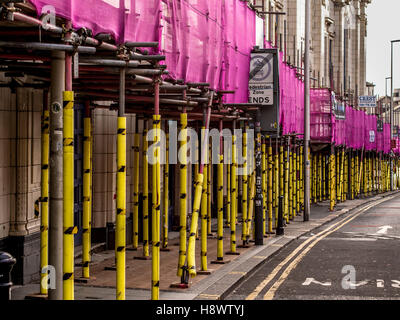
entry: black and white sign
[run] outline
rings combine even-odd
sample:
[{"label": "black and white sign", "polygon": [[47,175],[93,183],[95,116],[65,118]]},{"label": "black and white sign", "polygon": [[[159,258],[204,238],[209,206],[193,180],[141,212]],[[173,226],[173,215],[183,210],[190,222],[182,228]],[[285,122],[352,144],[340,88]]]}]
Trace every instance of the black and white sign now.
[{"label": "black and white sign", "polygon": [[376,96],[359,96],[359,107],[363,107],[367,108],[376,107]]},{"label": "black and white sign", "polygon": [[370,143],[374,143],[375,141],[375,132],[374,130],[370,130],[369,133],[369,141]]},{"label": "black and white sign", "polygon": [[378,119],[377,122],[377,132],[383,132],[383,120]]},{"label": "black and white sign", "polygon": [[272,53],[252,53],[251,56],[250,68],[249,83],[249,103],[253,104],[268,105],[272,105],[274,101],[273,100],[274,76],[273,71],[273,58],[274,58]]},{"label": "black and white sign", "polygon": [[346,112],[345,105],[343,102],[336,100],[335,94],[332,92],[331,98],[332,104],[333,113],[337,119],[343,120],[346,119]]}]

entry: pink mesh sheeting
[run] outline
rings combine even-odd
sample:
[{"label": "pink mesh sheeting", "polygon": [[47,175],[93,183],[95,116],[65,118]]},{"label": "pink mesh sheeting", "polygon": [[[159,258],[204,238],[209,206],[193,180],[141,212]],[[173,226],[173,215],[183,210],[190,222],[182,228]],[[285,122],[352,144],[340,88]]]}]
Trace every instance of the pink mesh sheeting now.
[{"label": "pink mesh sheeting", "polygon": [[[231,103],[240,103],[248,101],[248,83],[250,68],[250,53],[255,44],[255,12],[249,9],[246,2],[234,0],[208,0],[219,4],[223,3],[224,40],[225,52],[227,53],[223,62],[226,72],[222,74],[222,82],[219,88],[229,90],[235,90],[235,94],[226,96],[226,102]],[[212,51],[210,55],[215,55]]]},{"label": "pink mesh sheeting", "polygon": [[283,61],[283,53],[280,53],[279,62],[280,60],[279,67],[280,103],[280,122],[283,131],[283,135],[293,133],[304,134],[304,83],[296,76],[296,69],[291,67],[284,62]]},{"label": "pink mesh sheeting", "polygon": [[310,136],[311,140],[319,141],[329,143],[333,142],[334,137],[333,134],[333,124],[334,126],[333,118],[331,110],[331,94],[329,89],[310,89]]},{"label": "pink mesh sheeting", "polygon": [[83,0],[28,0],[36,6],[39,17],[41,15],[42,9],[45,5],[50,5],[54,7],[56,11],[56,15],[70,20],[75,28],[85,27],[91,29],[95,35],[99,33],[111,33],[119,44],[125,41],[159,41],[160,1],[161,0],[148,0],[144,1],[130,0]]},{"label": "pink mesh sheeting", "polygon": [[394,139],[396,142],[396,147],[397,148],[393,149],[393,152],[397,155],[399,155],[400,153],[400,141],[398,137],[395,137]]},{"label": "pink mesh sheeting", "polygon": [[209,82],[212,89],[222,90],[236,90],[235,95],[227,95],[226,102],[244,103],[248,101],[248,79],[250,63],[250,53],[255,43],[255,12],[248,8],[246,3],[238,0],[204,0],[200,1],[178,0],[87,0],[83,1],[69,0],[30,0],[36,7],[39,16],[42,11],[42,7],[46,5],[52,5],[56,10],[57,15],[72,21],[73,26],[77,28],[86,27],[92,30],[94,34],[103,33],[113,34],[118,44],[128,41],[157,41],[161,43],[161,51],[166,57],[166,64],[172,78],[185,80],[187,82]]},{"label": "pink mesh sheeting", "polygon": [[346,117],[345,121],[346,141],[346,146],[350,148],[358,148],[356,147],[357,141],[356,143],[355,126],[355,115],[356,113],[354,109],[349,106],[346,106]]},{"label": "pink mesh sheeting", "polygon": [[384,132],[383,130],[384,139],[383,148],[384,153],[389,153],[391,148],[390,141],[390,124],[386,124],[385,122],[384,127]]},{"label": "pink mesh sheeting", "polygon": [[[333,121],[334,135],[334,141],[336,145],[346,145],[346,120],[344,119],[338,119],[333,116],[332,117]],[[346,111],[346,117],[347,115],[347,104],[345,109]]]},{"label": "pink mesh sheeting", "polygon": [[[377,120],[375,115],[366,115],[365,128],[365,149],[368,150],[375,150],[377,145],[376,140],[376,136],[375,137],[374,139],[371,139],[371,134],[372,130],[374,133],[372,134],[377,135],[376,134],[377,128]],[[372,142],[370,141],[373,140]]]}]

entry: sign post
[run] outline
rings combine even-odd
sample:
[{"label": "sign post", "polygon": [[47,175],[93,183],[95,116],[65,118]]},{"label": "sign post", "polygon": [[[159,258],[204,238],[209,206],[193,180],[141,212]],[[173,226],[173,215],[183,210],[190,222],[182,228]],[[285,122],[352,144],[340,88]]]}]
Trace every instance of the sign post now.
[{"label": "sign post", "polygon": [[271,134],[279,134],[279,68],[278,53],[277,49],[262,49],[255,47],[251,54],[249,81],[248,90],[249,88],[249,95],[248,102],[249,104],[261,107],[260,121],[261,131],[270,133]]}]

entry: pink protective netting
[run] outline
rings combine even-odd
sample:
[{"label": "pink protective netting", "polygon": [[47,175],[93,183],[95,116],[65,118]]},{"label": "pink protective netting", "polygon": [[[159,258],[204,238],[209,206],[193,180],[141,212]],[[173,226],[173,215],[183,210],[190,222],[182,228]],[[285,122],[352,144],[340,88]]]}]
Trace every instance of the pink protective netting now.
[{"label": "pink protective netting", "polygon": [[[226,96],[225,103],[242,103],[248,100],[248,80],[250,61],[250,53],[255,43],[255,13],[247,7],[247,3],[237,0],[204,0],[200,1],[178,0],[149,0],[145,1],[133,0],[28,0],[35,5],[39,17],[44,6],[49,5],[54,7],[57,15],[70,20],[75,28],[87,27],[95,33],[111,33],[118,44],[128,41],[145,42],[159,41],[160,45],[159,51],[166,56],[165,64],[173,79],[182,79],[187,82],[208,82],[213,90],[235,90],[235,94]],[[376,132],[376,117],[367,115],[362,111],[356,110],[346,105],[346,120],[336,119],[332,112],[331,93],[329,89],[312,89],[310,94],[311,116],[311,140],[316,141],[344,145],[356,149],[376,150],[390,152],[390,125],[385,124],[383,132]],[[294,133],[303,134],[304,104],[304,83],[297,77],[296,70],[284,62],[283,53],[279,53],[280,87],[280,122],[284,135]],[[375,140],[371,139],[370,131],[375,131]],[[400,142],[395,151],[400,152]],[[270,44],[266,42],[266,48],[271,48]]]},{"label": "pink protective netting", "polygon": [[279,75],[280,97],[280,123],[282,127],[283,136],[284,135],[295,133],[300,134],[304,134],[304,84],[298,77],[296,68],[291,67],[286,63],[284,61],[282,51],[279,56]]},{"label": "pink protective netting", "polygon": [[329,143],[333,142],[334,136],[333,137],[334,131],[332,119],[331,94],[329,90],[325,89],[311,89],[310,92],[310,136],[311,140],[324,142]]},{"label": "pink protective netting", "polygon": [[390,124],[384,124],[384,132],[377,132],[377,119],[376,115],[367,115],[363,110],[356,110],[349,105],[345,104],[345,119],[337,119],[332,112],[332,104],[331,93],[329,89],[311,89],[310,96],[310,107],[311,119],[310,130],[311,140],[322,142],[333,143],[355,149],[359,149],[384,151],[386,153],[390,152]]},{"label": "pink protective netting", "polygon": [[103,33],[111,33],[115,38],[117,43],[121,43],[125,41],[160,41],[159,29],[161,13],[160,10],[161,0],[148,0],[144,1],[130,0],[33,0],[29,0],[36,8],[39,16],[44,6],[50,5],[54,7],[57,15],[70,20],[75,28],[85,27],[91,29],[94,34]]},{"label": "pink protective netting", "polygon": [[211,87],[216,89],[235,90],[235,94],[227,96],[224,102],[247,102],[248,96],[248,78],[250,63],[250,53],[255,43],[255,13],[247,7],[246,3],[235,0],[208,0],[196,2],[173,0],[169,0],[164,3],[163,16],[162,53],[166,55],[166,63],[173,78],[193,82],[209,82]]},{"label": "pink protective netting", "polygon": [[103,33],[113,34],[118,44],[128,41],[160,41],[160,52],[166,56],[167,69],[173,79],[182,79],[187,82],[209,82],[212,89],[221,90],[236,90],[235,94],[227,96],[226,102],[244,103],[248,100],[248,78],[250,62],[250,53],[255,43],[255,12],[249,9],[245,3],[237,0],[205,0],[199,1],[177,0],[87,0],[83,1],[67,0],[30,0],[36,7],[39,15],[44,5],[53,5],[58,15],[70,20],[75,28],[86,27],[92,29],[94,34]]}]

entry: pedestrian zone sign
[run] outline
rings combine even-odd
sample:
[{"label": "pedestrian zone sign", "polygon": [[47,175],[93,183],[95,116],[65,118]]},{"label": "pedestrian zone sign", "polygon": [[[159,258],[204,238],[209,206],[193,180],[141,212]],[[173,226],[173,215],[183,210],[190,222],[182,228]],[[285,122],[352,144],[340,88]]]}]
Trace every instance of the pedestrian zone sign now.
[{"label": "pedestrian zone sign", "polygon": [[274,86],[274,71],[273,69],[274,57],[273,53],[252,53],[251,56],[250,68],[249,83],[249,103],[253,104],[266,105],[273,105],[274,101],[274,94],[273,90]]}]

